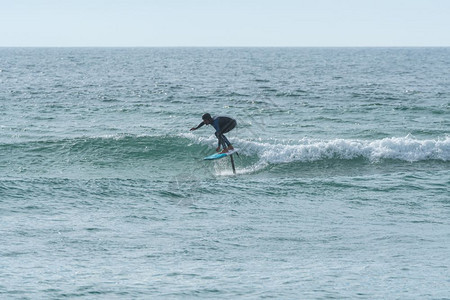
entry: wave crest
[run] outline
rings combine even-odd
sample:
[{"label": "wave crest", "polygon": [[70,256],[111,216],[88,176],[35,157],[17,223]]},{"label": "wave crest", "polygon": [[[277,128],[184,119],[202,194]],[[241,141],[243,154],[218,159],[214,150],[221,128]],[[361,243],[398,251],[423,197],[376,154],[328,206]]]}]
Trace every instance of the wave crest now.
[{"label": "wave crest", "polygon": [[304,141],[304,144],[296,145],[266,145],[260,153],[260,157],[265,160],[272,163],[299,161],[305,161],[309,162],[326,159],[337,159],[350,160],[358,158],[364,158],[373,161],[377,161],[383,159],[392,159],[413,162],[427,160],[437,160],[448,161],[450,158],[450,138],[443,141],[435,140],[418,140],[407,137],[408,138],[387,138],[380,140],[371,141],[351,140],[337,139],[326,141]]},{"label": "wave crest", "polygon": [[[235,146],[241,149],[240,153],[251,156],[256,155],[264,162],[275,164],[279,163],[302,162],[310,162],[331,159],[350,160],[362,158],[374,162],[386,159],[398,160],[412,162],[429,160],[450,161],[450,137],[446,137],[442,139],[436,139],[420,140],[410,136],[404,137],[394,137],[375,140],[362,140],[340,139],[325,140],[309,139],[306,138],[295,142],[271,142],[251,141],[240,139],[235,139]],[[199,143],[211,143],[213,138],[196,138]]]}]

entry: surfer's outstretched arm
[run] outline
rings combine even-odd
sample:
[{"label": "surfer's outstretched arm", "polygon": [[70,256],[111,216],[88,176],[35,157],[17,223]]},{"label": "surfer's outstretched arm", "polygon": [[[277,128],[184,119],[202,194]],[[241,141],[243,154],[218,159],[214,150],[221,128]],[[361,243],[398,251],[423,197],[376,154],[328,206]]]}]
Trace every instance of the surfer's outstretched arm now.
[{"label": "surfer's outstretched arm", "polygon": [[201,122],[197,127],[193,127],[189,130],[192,131],[197,130],[198,129],[204,125],[205,125],[205,122]]}]

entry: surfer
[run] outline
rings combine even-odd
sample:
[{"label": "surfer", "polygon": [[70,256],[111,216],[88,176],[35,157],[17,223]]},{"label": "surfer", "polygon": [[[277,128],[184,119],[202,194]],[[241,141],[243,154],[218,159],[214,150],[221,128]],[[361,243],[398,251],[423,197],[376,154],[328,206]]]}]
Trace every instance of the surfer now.
[{"label": "surfer", "polygon": [[228,117],[221,116],[215,117],[211,117],[210,113],[205,113],[202,117],[203,121],[196,127],[191,128],[190,131],[193,131],[198,129],[204,125],[211,125],[216,129],[215,135],[218,139],[218,147],[216,148],[216,152],[219,152],[222,146],[222,153],[226,153],[229,151],[234,149],[233,147],[224,134],[229,132],[234,129],[237,123],[236,120]]}]

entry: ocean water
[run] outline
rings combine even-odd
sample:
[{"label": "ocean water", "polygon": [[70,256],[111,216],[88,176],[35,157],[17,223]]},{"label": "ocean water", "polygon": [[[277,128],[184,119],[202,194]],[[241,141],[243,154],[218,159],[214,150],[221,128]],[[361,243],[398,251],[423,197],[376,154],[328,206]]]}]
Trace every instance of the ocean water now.
[{"label": "ocean water", "polygon": [[[195,299],[450,299],[450,48],[74,48],[0,48],[0,299]],[[237,174],[233,175],[228,158],[204,162],[203,157],[213,153],[217,143],[210,125],[190,133],[205,112],[234,117],[239,126],[227,136],[240,153],[235,158]]]}]

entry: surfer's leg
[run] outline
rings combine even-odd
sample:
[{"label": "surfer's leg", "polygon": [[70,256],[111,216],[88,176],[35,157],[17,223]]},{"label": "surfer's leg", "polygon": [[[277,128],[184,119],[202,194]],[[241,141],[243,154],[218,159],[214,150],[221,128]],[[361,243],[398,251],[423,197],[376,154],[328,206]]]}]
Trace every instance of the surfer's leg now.
[{"label": "surfer's leg", "polygon": [[235,119],[227,124],[224,129],[220,131],[219,135],[223,136],[222,137],[222,139],[226,145],[226,148],[224,145],[224,149],[227,151],[232,150],[234,149],[230,142],[229,141],[225,136],[224,133],[230,132],[231,130],[235,128],[237,123],[236,123]]},{"label": "surfer's leg", "polygon": [[221,142],[223,149],[223,150],[227,150],[228,143],[226,142],[228,141],[224,135],[222,135],[224,134],[220,135]]},{"label": "surfer's leg", "polygon": [[219,135],[221,136],[221,140],[223,149],[221,153],[226,153],[231,150],[233,150],[233,147],[232,146],[226,137],[222,134],[223,135]]},{"label": "surfer's leg", "polygon": [[228,139],[227,139],[225,135],[222,134],[223,140],[226,145],[228,150],[234,149],[233,148],[231,144]]},{"label": "surfer's leg", "polygon": [[221,145],[223,150],[225,150],[227,147],[227,145],[225,141],[227,139],[224,136],[221,132],[216,132],[215,134],[218,139],[219,144]]}]

